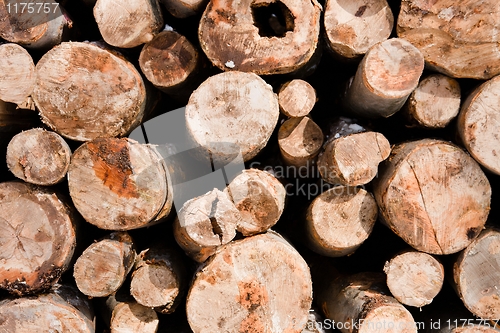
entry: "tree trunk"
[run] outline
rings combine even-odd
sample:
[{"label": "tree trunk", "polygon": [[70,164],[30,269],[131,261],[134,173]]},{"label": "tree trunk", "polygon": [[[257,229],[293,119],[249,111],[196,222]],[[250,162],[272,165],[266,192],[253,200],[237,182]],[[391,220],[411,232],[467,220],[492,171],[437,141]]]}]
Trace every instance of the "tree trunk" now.
[{"label": "tree trunk", "polygon": [[356,58],[365,54],[372,46],[389,38],[393,28],[394,22],[393,14],[386,0],[374,0],[370,1],[360,0],[351,1],[333,0],[328,0],[326,3],[324,21],[327,44],[331,51],[343,58],[349,59]]},{"label": "tree trunk", "polygon": [[408,101],[406,112],[410,122],[422,127],[431,128],[443,128],[447,126],[452,119],[456,117],[460,109],[461,95],[459,83],[453,79],[441,74],[431,74],[422,80],[417,87],[411,94]]},{"label": "tree trunk", "polygon": [[207,56],[213,64],[222,70],[234,70],[246,72],[253,72],[260,75],[277,74],[283,74],[296,71],[306,64],[313,55],[317,46],[320,28],[320,21],[321,5],[315,1],[289,0],[274,1],[268,0],[253,1],[249,0],[238,1],[232,0],[210,1],[200,21],[198,33],[201,46]]},{"label": "tree trunk", "polygon": [[373,273],[360,273],[352,276],[338,278],[332,281],[327,289],[319,293],[319,303],[324,312],[326,317],[336,322],[336,327],[343,333],[349,333],[353,332],[364,333],[417,333],[416,323],[409,311],[392,297],[387,295],[383,274]]},{"label": "tree trunk", "polygon": [[491,190],[488,180],[477,163],[460,148],[445,141],[426,139],[401,144],[395,147],[374,185],[374,193],[384,222],[398,235],[415,249],[432,254],[450,254],[462,250],[476,238],[484,225],[490,210]]},{"label": "tree trunk", "polygon": [[410,94],[417,86],[424,67],[424,59],[419,50],[403,39],[393,38],[375,45],[368,51],[359,65],[355,75],[347,90],[346,95],[343,101],[345,108],[357,116],[369,118],[389,117],[401,109]]},{"label": "tree trunk", "polygon": [[52,49],[43,56],[37,64],[37,78],[33,98],[44,123],[66,138],[78,141],[88,141],[98,137],[111,137],[127,135],[132,129],[139,125],[144,116],[146,101],[146,89],[140,74],[131,63],[96,45],[88,43],[73,42],[62,44]]},{"label": "tree trunk", "polygon": [[236,235],[236,228],[241,222],[242,218],[240,213],[235,206],[226,193],[215,189],[202,196],[189,200],[182,206],[174,223],[174,235],[177,242],[187,255],[196,261],[200,262],[204,262],[209,256],[213,255],[220,246],[229,243]]},{"label": "tree trunk", "polygon": [[408,40],[422,52],[425,58],[427,66],[431,69],[456,78],[488,79],[500,73],[500,55],[498,51],[498,45],[500,38],[497,32],[500,14],[497,0],[488,0],[477,3],[459,2],[452,0],[440,0],[431,2],[412,0],[402,0],[397,26],[398,37]]},{"label": "tree trunk", "polygon": [[34,88],[36,75],[34,62],[30,54],[22,47],[16,44],[10,43],[0,45],[0,72],[3,74],[0,78],[0,98],[2,101],[14,103],[19,105],[25,103],[32,93]]},{"label": "tree trunk", "polygon": [[355,186],[367,184],[377,175],[379,163],[385,160],[390,154],[390,145],[386,138],[381,134],[376,132],[367,132],[355,133],[342,136],[342,131],[330,136],[329,141],[318,157],[317,165],[322,178],[326,181],[332,184],[340,184],[350,186]]},{"label": "tree trunk", "polygon": [[76,214],[71,209],[66,199],[50,190],[20,182],[5,182],[0,184],[0,274],[1,278],[0,287],[16,295],[24,295],[36,293],[49,289],[69,266],[76,244],[75,226],[76,220]]},{"label": "tree trunk", "polygon": [[126,232],[116,232],[109,235],[108,237],[93,243],[82,253],[75,263],[73,275],[78,288],[83,294],[92,297],[103,297],[111,295],[118,290],[133,267],[136,256],[132,239]]},{"label": "tree trunk", "polygon": [[187,129],[192,141],[197,145],[204,147],[215,160],[227,160],[226,154],[233,144],[239,148],[244,160],[247,161],[255,156],[267,143],[277,123],[279,115],[279,109],[278,100],[271,87],[265,81],[255,74],[239,72],[228,72],[213,76],[201,84],[199,88],[194,91],[190,98],[185,112]]},{"label": "tree trunk", "polygon": [[130,293],[138,303],[146,307],[153,308],[158,312],[166,314],[174,312],[183,296],[186,288],[186,271],[180,255],[172,249],[167,248],[164,246],[154,246],[143,251],[138,255],[131,280]]},{"label": "tree trunk", "polygon": [[303,117],[308,115],[315,105],[317,99],[315,89],[306,81],[299,79],[295,79],[282,85],[278,93],[278,99],[281,112],[288,117]]},{"label": "tree trunk", "polygon": [[130,332],[153,333],[157,332],[159,321],[158,317],[154,309],[141,305],[131,299],[117,295],[112,295],[106,299],[104,310],[111,332]]},{"label": "tree trunk", "polygon": [[158,0],[121,0],[119,7],[114,0],[97,0],[93,10],[95,19],[99,28],[101,34],[106,43],[116,47],[125,48],[132,48],[151,41],[156,34],[162,29],[164,24]]},{"label": "tree trunk", "polygon": [[460,254],[453,267],[453,271],[454,283],[457,291],[464,304],[474,315],[483,319],[498,320],[500,317],[500,300],[498,296],[498,291],[500,276],[500,232],[492,227],[485,230]]},{"label": "tree trunk", "polygon": [[40,128],[37,128],[22,132],[13,137],[8,146],[6,159],[9,170],[17,177],[27,182],[39,185],[53,185],[60,182],[65,178],[69,165],[71,157],[71,149],[61,136],[54,132],[46,131]]},{"label": "tree trunk", "polygon": [[425,253],[414,251],[407,251],[393,257],[390,261],[385,264],[384,271],[387,276],[387,285],[393,296],[400,302],[405,305],[417,307],[422,307],[431,303],[434,298],[440,291],[443,285],[444,277],[444,269],[441,263],[431,255]]},{"label": "tree trunk", "polygon": [[69,188],[70,194],[77,209],[88,222],[102,229],[111,230],[129,230],[149,226],[159,221],[159,217],[167,216],[172,206],[171,190],[164,164],[156,152],[146,145],[141,144],[129,139],[100,138],[83,144],[75,151],[68,170]]},{"label": "tree trunk", "polygon": [[378,209],[375,201],[372,195],[363,189],[352,187],[339,186],[330,189],[316,197],[310,205],[307,211],[305,224],[306,226],[306,240],[309,247],[316,252],[325,256],[336,257],[352,254],[368,237],[372,230],[378,214]]},{"label": "tree trunk", "polygon": [[[15,2],[7,0],[0,0],[0,36],[7,41],[18,44],[29,49],[33,49],[45,51],[67,39],[73,23],[68,17],[65,11],[59,5],[56,1],[46,1],[44,7],[40,7],[40,2],[29,0],[22,2]],[[34,12],[29,11],[30,3]]]},{"label": "tree trunk", "polygon": [[[71,295],[65,291],[57,290],[49,293],[35,296],[28,298],[5,299],[0,302],[0,331],[5,332],[28,333],[43,331],[64,332],[95,333],[95,325],[92,318],[87,317],[88,310],[81,307],[89,304],[85,299],[79,296]],[[79,308],[73,306],[79,303]]]},{"label": "tree trunk", "polygon": [[291,165],[302,171],[301,167],[305,167],[306,170],[310,170],[314,163],[316,157],[319,153],[324,141],[323,133],[320,127],[309,117],[303,117],[301,118],[293,118],[289,119],[282,124],[278,133],[278,141],[282,158],[289,165]]},{"label": "tree trunk", "polygon": [[500,115],[498,91],[500,88],[500,76],[492,79],[484,83],[471,93],[463,104],[458,117],[458,132],[463,144],[476,161],[493,173],[500,175],[500,152],[499,148],[500,142],[497,125],[500,121]]},{"label": "tree trunk", "polygon": [[244,332],[301,333],[306,324],[312,297],[312,284],[309,269],[306,263],[296,250],[280,236],[272,231],[233,242],[221,248],[197,273],[188,295],[186,308],[188,320],[194,333],[231,332]]},{"label": "tree trunk", "polygon": [[197,14],[201,12],[204,8],[208,1],[209,0],[160,0],[160,2],[168,11],[171,15],[177,18],[186,18]]},{"label": "tree trunk", "polygon": [[255,169],[246,169],[234,179],[233,179],[224,192],[226,193],[239,211],[241,215],[241,219],[236,227],[237,231],[241,232],[244,236],[248,236],[264,232],[274,226],[280,218],[284,210],[286,195],[286,191],[283,185],[274,177],[267,172]]}]

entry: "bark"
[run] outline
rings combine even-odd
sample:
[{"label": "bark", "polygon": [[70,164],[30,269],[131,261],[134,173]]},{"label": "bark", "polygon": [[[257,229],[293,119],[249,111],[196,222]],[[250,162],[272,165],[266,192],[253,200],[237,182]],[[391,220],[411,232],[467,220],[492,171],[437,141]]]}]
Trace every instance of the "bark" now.
[{"label": "bark", "polygon": [[398,235],[415,249],[432,254],[451,254],[462,250],[474,240],[482,229],[489,213],[491,197],[491,188],[487,178],[477,163],[459,147],[445,141],[426,139],[400,144],[394,148],[390,158],[388,159],[374,185],[374,194],[378,204],[383,221]]},{"label": "bark", "polygon": [[254,236],[230,243],[220,249],[197,273],[188,295],[186,308],[188,320],[194,333],[225,332],[280,332],[301,333],[306,324],[312,297],[312,285],[309,269],[306,263],[296,250],[280,236],[272,232]]},{"label": "bark", "polygon": [[125,48],[132,48],[151,41],[156,34],[162,29],[164,24],[158,0],[121,0],[119,7],[114,0],[97,0],[93,10],[94,16],[102,36],[106,43],[116,47]]},{"label": "bark", "polygon": [[347,90],[346,95],[343,101],[345,108],[357,116],[369,118],[389,117],[401,109],[410,94],[417,86],[424,67],[424,58],[418,49],[404,39],[393,38],[377,44],[368,51],[359,65],[355,75]]},{"label": "bark", "polygon": [[500,73],[500,55],[498,51],[498,44],[500,40],[497,31],[497,27],[500,15],[497,9],[498,4],[496,0],[489,0],[478,3],[471,1],[458,2],[451,0],[441,0],[429,2],[425,2],[414,0],[402,0],[397,26],[398,36],[407,40],[420,50],[424,55],[427,67],[452,77],[461,78],[488,79]]},{"label": "bark", "polygon": [[327,44],[332,51],[344,58],[349,59],[356,58],[366,53],[372,46],[389,38],[393,28],[394,22],[393,14],[386,0],[372,0],[368,1],[364,0],[347,1],[343,0],[328,0],[325,8],[324,21]]},{"label": "bark", "polygon": [[155,150],[148,146],[140,144],[130,139],[99,138],[83,144],[75,151],[68,170],[69,190],[75,206],[82,215],[86,221],[102,229],[111,230],[129,230],[149,226],[158,222],[169,213],[172,205],[171,185],[166,172],[166,167]]},{"label": "bark", "polygon": [[306,227],[306,240],[309,247],[316,252],[325,256],[336,257],[352,254],[369,236],[377,219],[378,211],[376,203],[372,195],[363,189],[352,187],[338,186],[324,192],[314,199],[307,210],[305,223]]},{"label": "bark", "polygon": [[125,232],[116,232],[111,234],[107,237],[91,244],[80,256],[75,263],[73,275],[78,288],[83,294],[92,297],[103,297],[111,295],[118,290],[133,267],[136,256],[132,238]]},{"label": "bark", "polygon": [[37,78],[33,98],[44,123],[64,137],[78,141],[88,141],[98,137],[108,137],[125,136],[143,120],[146,104],[146,89],[140,74],[131,63],[96,45],[88,43],[73,42],[62,44],[52,49],[43,56],[37,64]]},{"label": "bark", "polygon": [[160,2],[168,11],[171,15],[177,18],[186,18],[197,14],[201,12],[207,4],[208,0],[160,0]]},{"label": "bark", "polygon": [[19,105],[25,103],[32,93],[35,85],[35,66],[31,55],[22,47],[16,44],[10,43],[0,45],[0,71],[2,75],[0,78],[0,98],[2,101],[14,103]]},{"label": "bark", "polygon": [[387,285],[393,296],[400,302],[405,305],[417,307],[422,307],[431,303],[434,298],[440,291],[443,285],[444,277],[444,269],[442,264],[432,256],[423,252],[413,251],[407,251],[394,256],[384,267],[384,271],[387,276]]},{"label": "bark", "polygon": [[6,159],[9,170],[18,178],[30,183],[41,185],[53,185],[62,181],[65,177],[68,169],[71,157],[71,150],[67,143],[57,133],[43,130],[45,129],[37,128],[22,132],[13,137],[8,146]]},{"label": "bark", "polygon": [[198,34],[202,49],[213,64],[222,70],[233,70],[247,72],[253,72],[260,75],[275,74],[283,74],[296,71],[306,64],[313,55],[317,47],[320,27],[320,21],[321,5],[315,1],[287,0],[276,1],[264,0],[255,1],[249,0],[237,1],[231,0],[211,1],[206,8],[199,25]]},{"label": "bark", "polygon": [[295,79],[282,85],[278,93],[278,99],[281,113],[289,117],[302,117],[307,116],[314,106],[317,100],[315,89],[306,81],[299,79]]},{"label": "bark", "polygon": [[68,204],[68,200],[51,190],[20,182],[5,182],[0,184],[0,227],[1,231],[0,242],[0,275],[2,279],[0,287],[16,295],[24,295],[36,293],[49,289],[60,277],[70,264],[76,244],[75,225],[77,218],[74,212]]},{"label": "bark", "polygon": [[419,126],[427,128],[444,128],[457,116],[460,108],[461,96],[459,83],[453,79],[441,74],[431,74],[423,79],[409,97],[406,112],[411,122]]}]

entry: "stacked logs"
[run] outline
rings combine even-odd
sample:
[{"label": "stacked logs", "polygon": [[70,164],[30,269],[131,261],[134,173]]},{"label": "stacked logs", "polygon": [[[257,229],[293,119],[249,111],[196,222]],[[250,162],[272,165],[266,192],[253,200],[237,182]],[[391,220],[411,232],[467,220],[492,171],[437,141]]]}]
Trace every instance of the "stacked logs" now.
[{"label": "stacked logs", "polygon": [[500,169],[500,63],[496,22],[500,19],[496,1],[403,1],[193,0],[87,0],[16,3],[0,0],[0,77],[0,146],[5,157],[0,191],[0,332],[30,332],[38,330],[65,332],[253,332],[257,333],[358,332],[497,332],[500,315],[500,233],[497,209]]}]

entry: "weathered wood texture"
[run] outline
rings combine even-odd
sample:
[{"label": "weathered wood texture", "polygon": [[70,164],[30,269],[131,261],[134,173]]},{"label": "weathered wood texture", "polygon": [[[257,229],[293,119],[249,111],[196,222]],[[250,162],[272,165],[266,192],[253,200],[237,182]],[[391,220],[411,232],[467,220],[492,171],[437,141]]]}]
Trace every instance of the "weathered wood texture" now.
[{"label": "weathered wood texture", "polygon": [[171,15],[177,18],[186,18],[197,14],[201,12],[207,4],[208,0],[159,0],[162,5],[166,8]]},{"label": "weathered wood texture", "polygon": [[[204,52],[214,65],[223,70],[234,70],[259,74],[282,74],[296,71],[306,64],[313,55],[316,49],[319,37],[321,5],[317,1],[287,0],[276,1],[266,0],[253,1],[249,0],[238,1],[232,0],[210,1],[200,21],[198,33],[201,46]],[[274,20],[259,12],[267,9],[275,14]],[[267,24],[271,26],[266,29]]]},{"label": "weathered wood texture", "polygon": [[344,58],[350,59],[358,57],[364,54],[374,45],[387,39],[393,30],[394,20],[393,14],[386,0],[372,0],[368,1],[364,0],[328,0],[325,7],[324,22],[326,35],[327,45],[332,51]]},{"label": "weathered wood texture", "polygon": [[73,275],[78,288],[83,294],[93,297],[103,297],[111,295],[118,290],[133,267],[136,256],[132,238],[125,232],[117,232],[111,234],[107,237],[91,244],[80,256],[75,262]]},{"label": "weathered wood texture", "polygon": [[329,189],[314,199],[307,210],[305,222],[306,230],[306,239],[309,247],[316,252],[326,256],[337,257],[352,254],[369,236],[372,230],[378,214],[378,210],[377,205],[372,195],[364,189],[352,187],[340,186]]},{"label": "weathered wood texture", "polygon": [[124,136],[137,126],[143,118],[146,104],[146,90],[140,74],[131,63],[96,45],[88,43],[72,42],[58,45],[45,54],[36,65],[37,77],[33,98],[44,123],[63,136],[70,139],[80,141],[88,141],[98,137],[109,137]]},{"label": "weathered wood texture", "polygon": [[280,127],[278,133],[278,142],[283,160],[288,164],[298,167],[305,166],[309,168],[313,165],[316,157],[319,153],[324,141],[323,133],[320,127],[309,117],[304,117],[300,118],[291,118],[284,122]]},{"label": "weathered wood texture", "polygon": [[498,295],[498,291],[500,278],[500,232],[495,229],[489,228],[485,230],[460,254],[453,267],[453,272],[454,284],[458,293],[464,304],[475,316],[485,319],[497,320],[500,316],[500,300]]},{"label": "weathered wood texture", "polygon": [[359,333],[416,333],[417,329],[415,321],[409,311],[394,298],[388,295],[386,288],[383,274],[375,273],[360,273],[355,275],[337,278],[331,282],[328,288],[320,293],[317,301],[324,312],[326,317],[338,323],[342,323],[342,327],[338,327],[341,333],[350,333],[355,330]]},{"label": "weathered wood texture", "polygon": [[112,333],[138,332],[145,333],[156,333],[158,329],[159,321],[157,314],[152,308],[143,306],[131,299],[123,299],[118,296],[112,295],[106,299],[104,311],[106,312],[108,325]]},{"label": "weathered wood texture", "polygon": [[387,285],[393,296],[400,302],[405,305],[417,307],[422,307],[431,303],[434,298],[440,291],[443,285],[444,277],[444,269],[442,264],[432,256],[423,252],[413,251],[407,251],[394,256],[384,267],[384,271],[387,276]]},{"label": "weathered wood texture", "polygon": [[60,182],[65,178],[69,165],[71,157],[71,149],[61,136],[56,133],[39,128],[35,128],[20,133],[13,137],[8,146],[6,158],[9,170],[17,177],[27,182],[39,185],[53,185]]},{"label": "weathered wood texture", "polygon": [[338,133],[330,137],[323,150],[318,157],[317,165],[322,178],[329,183],[353,186],[363,185],[369,182],[377,175],[379,163],[385,160],[390,155],[390,145],[386,138],[380,133],[374,132],[362,132],[342,136],[342,133]]},{"label": "weathered wood texture", "polygon": [[144,227],[156,223],[169,213],[172,206],[172,192],[164,164],[155,150],[146,145],[140,144],[130,139],[100,138],[83,144],[75,151],[68,170],[69,190],[75,206],[82,215],[86,221],[102,229],[113,230],[128,230]]},{"label": "weathered wood texture", "polygon": [[278,99],[281,113],[289,117],[303,117],[308,115],[315,105],[317,98],[315,89],[306,81],[300,79],[296,79],[283,84],[280,88],[278,94]]},{"label": "weathered wood texture", "polygon": [[225,332],[280,332],[299,333],[305,327],[312,298],[312,284],[309,269],[306,263],[296,250],[280,236],[272,232],[250,237],[230,243],[221,248],[197,273],[188,295],[186,308],[188,321],[194,333]]},{"label": "weathered wood texture", "polygon": [[234,72],[226,72],[211,77],[201,84],[192,94],[186,107],[186,126],[191,139],[194,143],[208,150],[214,159],[224,159],[228,149],[226,143],[238,146],[245,161],[255,157],[260,150],[266,145],[277,123],[279,115],[278,99],[271,86],[258,76],[252,73]]},{"label": "weathered wood texture", "polygon": [[409,41],[423,53],[428,67],[432,69],[455,78],[465,78],[488,79],[500,73],[500,54],[498,50],[499,36],[497,31],[500,14],[497,0],[475,1],[464,1],[458,2],[451,0],[423,1],[415,0],[402,0],[397,27],[398,36]]},{"label": "weathered wood texture", "polygon": [[239,175],[235,177],[224,191],[235,205],[241,215],[241,219],[236,227],[237,231],[241,232],[245,236],[253,235],[259,233],[265,232],[276,224],[282,215],[285,205],[286,191],[283,185],[273,176],[267,172],[255,169],[246,169]]},{"label": "weathered wood texture", "polygon": [[166,314],[174,312],[182,298],[187,287],[187,276],[182,257],[174,250],[165,246],[155,245],[139,253],[132,274],[130,286],[130,293],[138,303],[146,307],[153,308],[158,312]]},{"label": "weathered wood texture", "polygon": [[98,0],[93,8],[94,16],[103,39],[110,45],[123,48],[132,48],[151,41],[156,34],[163,28],[163,19],[158,0],[121,0],[118,5],[114,0]]},{"label": "weathered wood texture", "polygon": [[459,84],[456,80],[441,74],[431,74],[423,79],[409,97],[407,106],[405,110],[411,123],[427,128],[444,128],[457,116],[460,109],[461,99],[461,93]]},{"label": "weathered wood texture", "polygon": [[369,118],[389,117],[401,109],[410,94],[417,86],[424,67],[424,59],[420,51],[404,39],[393,38],[375,45],[368,51],[359,65],[355,75],[347,90],[344,100],[344,107],[357,116]]},{"label": "weathered wood texture", "polygon": [[1,278],[0,287],[15,295],[24,295],[40,292],[48,289],[57,282],[61,275],[69,266],[76,244],[75,225],[77,219],[66,199],[51,190],[20,182],[5,182],[0,184],[0,274]]},{"label": "weathered wood texture", "polygon": [[463,104],[458,117],[458,133],[462,142],[472,156],[483,166],[495,174],[500,175],[500,152],[499,148],[500,142],[500,138],[497,124],[500,123],[500,76],[498,76],[484,83],[471,93]]},{"label": "weathered wood texture", "polygon": [[32,93],[34,88],[36,75],[34,62],[30,54],[22,47],[13,43],[8,43],[0,45],[0,73],[3,73],[0,77],[0,100],[17,104],[25,104]]},{"label": "weathered wood texture", "polygon": [[477,163],[460,148],[450,143],[439,140],[425,139],[396,145],[375,182],[374,193],[384,222],[405,241],[417,250],[433,254],[450,254],[462,250],[474,240],[483,228],[490,210],[491,188],[488,180]]}]

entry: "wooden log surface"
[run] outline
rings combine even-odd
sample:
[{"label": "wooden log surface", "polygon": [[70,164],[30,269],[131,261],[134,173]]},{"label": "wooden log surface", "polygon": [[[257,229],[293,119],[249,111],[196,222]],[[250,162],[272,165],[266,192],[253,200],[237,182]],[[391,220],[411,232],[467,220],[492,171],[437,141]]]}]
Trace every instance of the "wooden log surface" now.
[{"label": "wooden log surface", "polygon": [[70,208],[68,200],[51,190],[20,182],[5,182],[0,184],[0,274],[1,278],[0,287],[16,295],[24,295],[36,293],[49,289],[69,267],[76,244],[75,226],[77,219],[75,212]]},{"label": "wooden log surface", "polygon": [[387,276],[387,285],[392,295],[400,302],[405,305],[417,307],[422,307],[431,303],[434,298],[440,291],[443,285],[444,277],[444,269],[442,264],[432,256],[423,252],[413,251],[406,251],[395,256],[388,261],[384,267],[384,271]]},{"label": "wooden log surface", "polygon": [[441,74],[431,74],[423,79],[415,90],[409,96],[406,111],[411,123],[427,128],[444,128],[457,116],[460,109],[461,99],[461,93],[459,84],[456,80]]},{"label": "wooden log surface", "polygon": [[13,43],[8,43],[0,45],[0,71],[2,74],[0,77],[0,100],[17,104],[25,103],[32,93],[34,88],[36,75],[35,72],[35,66],[31,55],[22,47]]},{"label": "wooden log surface", "polygon": [[370,235],[378,215],[378,209],[372,194],[361,188],[343,186],[339,186],[330,189],[324,192],[314,199],[307,211],[305,221],[305,238],[308,246],[317,253],[327,256],[336,257],[352,254]]},{"label": "wooden log surface", "polygon": [[500,18],[496,0],[481,1],[472,5],[468,2],[458,2],[451,0],[440,0],[431,2],[415,0],[402,0],[397,25],[397,32],[399,37],[407,40],[420,50],[424,55],[427,66],[431,69],[456,78],[488,79],[500,73],[500,55],[498,51],[499,37],[497,33],[497,23]]},{"label": "wooden log surface", "polygon": [[146,104],[146,90],[140,74],[131,63],[102,48],[90,43],[72,42],[58,45],[45,54],[36,65],[37,77],[33,98],[44,123],[64,137],[78,141],[88,141],[98,137],[109,137],[124,136],[137,126],[143,118]]},{"label": "wooden log surface", "polygon": [[126,297],[120,297],[120,295],[112,295],[107,298],[105,304],[103,311],[106,313],[111,332],[131,332],[152,333],[156,333],[158,329],[159,321],[157,314],[152,308],[144,306]]},{"label": "wooden log surface", "polygon": [[30,183],[41,185],[53,185],[62,181],[65,177],[68,170],[71,157],[71,149],[61,136],[56,133],[39,128],[35,128],[20,133],[13,137],[8,146],[6,159],[9,170],[18,178]]},{"label": "wooden log surface", "polygon": [[199,13],[203,10],[206,5],[208,1],[206,0],[159,0],[162,5],[166,8],[171,15],[177,18],[186,18],[195,15]]},{"label": "wooden log surface", "polygon": [[500,271],[500,232],[492,228],[487,228],[459,255],[453,267],[453,275],[454,285],[458,294],[469,311],[470,311],[476,316],[483,319],[497,320],[500,316],[500,302],[498,294]]},{"label": "wooden log surface", "polygon": [[245,236],[248,236],[267,231],[277,223],[281,216],[285,207],[286,191],[283,185],[273,176],[267,172],[256,169],[247,169],[233,179],[224,191],[234,204],[241,216],[241,218],[235,229]]},{"label": "wooden log surface", "polygon": [[306,81],[299,79],[295,79],[287,82],[280,87],[278,94],[278,99],[281,112],[289,117],[303,117],[308,115],[315,105],[317,98],[315,89]]},{"label": "wooden log surface", "polygon": [[390,145],[386,138],[381,133],[373,132],[367,132],[355,133],[342,136],[343,132],[338,132],[334,135],[331,134],[329,140],[324,146],[323,150],[318,157],[317,165],[322,178],[326,181],[332,184],[339,184],[351,186],[355,186],[367,184],[377,175],[379,163],[385,160],[390,155]]},{"label": "wooden log surface", "polygon": [[366,54],[358,67],[355,75],[347,90],[343,103],[350,112],[357,116],[369,118],[389,117],[401,109],[410,94],[417,86],[424,67],[424,58],[418,49],[404,39],[393,38],[374,45]]},{"label": "wooden log surface", "polygon": [[477,163],[459,147],[441,140],[426,139],[399,144],[394,148],[391,155],[385,164],[374,184],[374,194],[378,204],[382,219],[392,230],[415,249],[432,254],[448,254],[455,253],[463,249],[473,241],[482,230],[490,210],[491,188],[488,180]]},{"label": "wooden log surface", "polygon": [[222,70],[232,70],[255,73],[260,75],[289,73],[297,70],[304,66],[313,55],[316,49],[319,37],[321,5],[317,1],[284,0],[275,2],[268,0],[250,1],[221,0],[209,2],[201,19],[198,31],[199,38],[202,49],[213,64]]},{"label": "wooden log surface", "polygon": [[146,307],[153,308],[158,312],[166,314],[174,312],[184,294],[187,284],[187,275],[182,258],[174,249],[159,245],[155,245],[139,253],[131,276],[130,293],[138,303]]},{"label": "wooden log surface", "polygon": [[230,243],[223,247],[198,271],[188,294],[186,309],[188,321],[194,333],[225,332],[281,332],[300,333],[306,324],[312,297],[312,284],[308,266],[296,250],[279,235],[272,232],[250,237]]},{"label": "wooden log surface", "polygon": [[375,273],[359,273],[351,276],[340,277],[332,281],[327,289],[323,291],[319,294],[318,301],[320,306],[323,310],[326,317],[335,321],[339,326],[335,326],[343,333],[352,333],[354,330],[360,333],[380,333],[384,332],[389,333],[417,333],[417,326],[410,312],[394,298],[387,295],[383,274]]},{"label": "wooden log surface", "polygon": [[74,153],[68,171],[68,182],[70,194],[77,209],[87,222],[107,230],[128,230],[144,227],[158,222],[157,216],[166,216],[171,208],[172,202],[171,195],[165,167],[158,155],[152,148],[138,143],[130,139],[101,138],[82,144]]},{"label": "wooden log surface", "polygon": [[497,76],[481,85],[469,95],[463,104],[459,114],[457,126],[459,135],[463,144],[476,161],[493,173],[500,175],[500,151],[497,150],[500,143],[497,124],[500,120],[499,106],[500,98],[498,91],[500,88],[500,77]]},{"label": "wooden log surface", "polygon": [[115,1],[109,0],[97,0],[93,10],[95,19],[102,37],[110,45],[122,48],[132,48],[151,41],[156,34],[163,28],[163,19],[158,0],[122,0],[118,7]]},{"label": "wooden log surface", "polygon": [[136,255],[132,238],[125,232],[115,232],[105,238],[93,243],[87,247],[76,261],[74,267],[73,275],[78,289],[84,294],[91,297],[103,297],[111,295],[118,290],[133,267],[135,261]]},{"label": "wooden log surface", "polygon": [[356,58],[363,55],[374,45],[387,39],[390,35],[392,31],[394,23],[394,16],[386,0],[373,0],[369,1],[361,0],[350,1],[342,0],[328,0],[325,6],[324,23],[326,35],[327,45],[333,52],[342,57],[348,59]]},{"label": "wooden log surface", "polygon": [[191,95],[185,112],[187,130],[192,141],[198,146],[205,147],[214,159],[224,159],[228,148],[225,143],[234,144],[238,146],[245,161],[255,157],[260,150],[266,145],[277,123],[279,115],[278,99],[272,90],[271,86],[267,85],[263,79],[253,73],[233,72],[227,72],[212,76],[201,84]]}]

